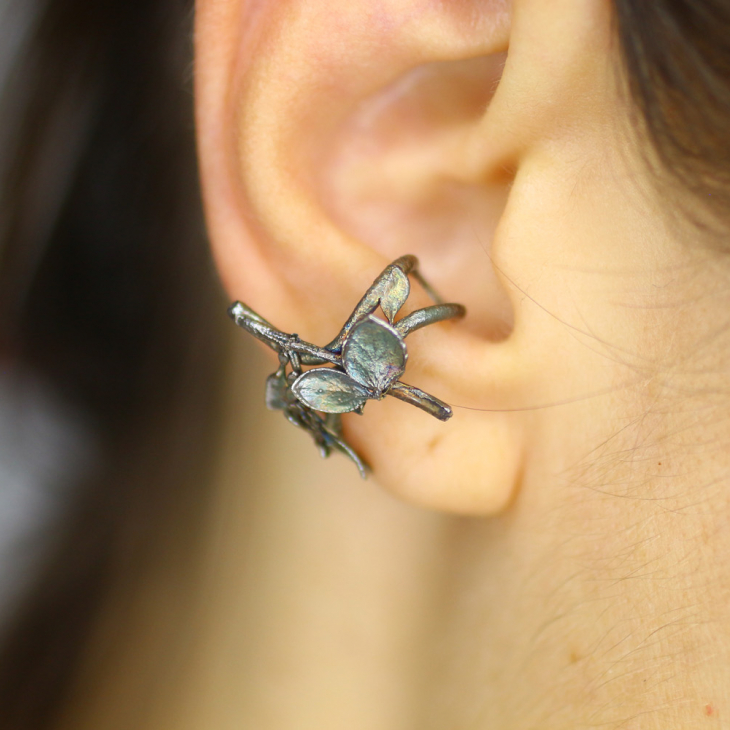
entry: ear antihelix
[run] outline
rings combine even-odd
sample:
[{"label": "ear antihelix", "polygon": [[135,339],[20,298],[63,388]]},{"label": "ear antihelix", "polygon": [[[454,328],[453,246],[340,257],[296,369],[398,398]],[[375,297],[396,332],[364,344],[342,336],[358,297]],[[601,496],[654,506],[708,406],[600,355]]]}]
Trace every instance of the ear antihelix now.
[{"label": "ear antihelix", "polygon": [[[366,463],[343,438],[339,418],[342,413],[361,412],[368,400],[379,400],[388,395],[415,406],[444,422],[452,416],[451,408],[437,398],[399,380],[405,369],[407,358],[406,337],[415,330],[444,320],[463,317],[466,313],[463,305],[440,303],[417,310],[391,325],[395,316],[405,303],[410,292],[409,274],[415,274],[430,295],[437,298],[433,290],[417,272],[418,262],[415,256],[402,256],[386,268],[368,289],[335,339],[324,347],[319,347],[279,330],[245,304],[236,301],[228,310],[234,322],[278,353],[280,366],[267,380],[267,405],[273,410],[281,410],[291,423],[308,431],[325,458],[334,450],[344,453],[355,463],[364,478],[367,472]],[[373,315],[379,306],[388,322]],[[333,367],[302,368],[307,365],[321,366],[327,364]]]}]

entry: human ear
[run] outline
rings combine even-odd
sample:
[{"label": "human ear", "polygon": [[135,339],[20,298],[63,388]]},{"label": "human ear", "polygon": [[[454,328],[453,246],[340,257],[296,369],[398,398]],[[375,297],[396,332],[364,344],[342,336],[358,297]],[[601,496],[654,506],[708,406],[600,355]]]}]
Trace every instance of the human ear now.
[{"label": "human ear", "polygon": [[[403,498],[425,506],[465,514],[492,514],[504,508],[512,499],[524,466],[526,444],[534,424],[529,414],[513,407],[537,392],[532,359],[536,353],[519,314],[524,297],[501,273],[512,268],[511,227],[500,237],[514,176],[534,140],[549,134],[572,86],[549,77],[548,66],[560,75],[593,74],[588,58],[607,23],[584,2],[564,0],[547,10],[533,0],[509,6],[508,2],[404,0],[361,1],[333,5],[325,0],[243,1],[199,0],[196,27],[196,99],[204,199],[215,258],[230,298],[243,300],[277,326],[319,344],[331,341],[368,285],[386,264],[405,252],[419,257],[424,275],[446,299],[467,305],[466,321],[434,325],[409,337],[409,363],[404,380],[451,403],[480,409],[456,408],[456,415],[446,425],[392,398],[369,406],[364,414],[345,417],[345,436],[373,467],[376,480]],[[562,11],[570,13],[560,32],[572,37],[565,47],[539,43],[540,23],[552,24]],[[526,104],[535,72],[547,82],[534,106]],[[415,286],[409,305],[415,308],[430,303]],[[538,49],[548,52],[543,68],[534,68]],[[514,51],[524,47],[524,62]]]}]

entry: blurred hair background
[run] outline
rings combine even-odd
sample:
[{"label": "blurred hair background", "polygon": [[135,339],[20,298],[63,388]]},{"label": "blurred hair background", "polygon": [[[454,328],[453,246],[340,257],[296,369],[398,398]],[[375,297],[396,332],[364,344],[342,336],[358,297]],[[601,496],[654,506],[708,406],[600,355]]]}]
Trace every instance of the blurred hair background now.
[{"label": "blurred hair background", "polygon": [[0,616],[5,628],[0,653],[0,727],[9,730],[49,727],[65,698],[101,608],[113,588],[130,583],[149,557],[202,505],[205,470],[215,432],[216,397],[222,353],[220,327],[228,325],[204,237],[194,152],[191,47],[192,4],[183,0],[0,0],[0,539]]}]

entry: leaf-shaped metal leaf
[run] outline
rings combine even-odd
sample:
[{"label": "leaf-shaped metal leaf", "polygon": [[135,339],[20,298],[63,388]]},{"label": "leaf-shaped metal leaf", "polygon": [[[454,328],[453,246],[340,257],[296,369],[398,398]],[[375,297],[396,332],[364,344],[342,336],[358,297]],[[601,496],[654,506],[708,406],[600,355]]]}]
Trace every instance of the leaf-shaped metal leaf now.
[{"label": "leaf-shaped metal leaf", "polygon": [[300,401],[314,410],[326,413],[344,413],[353,411],[363,406],[368,398],[367,392],[343,372],[330,368],[314,368],[302,374],[291,386],[293,392]]},{"label": "leaf-shaped metal leaf", "polygon": [[408,298],[410,291],[410,283],[407,275],[398,267],[392,266],[388,272],[382,279],[380,283],[382,290],[380,297],[380,305],[383,312],[390,323],[392,323],[395,316]]},{"label": "leaf-shaped metal leaf", "polygon": [[404,341],[394,328],[381,320],[370,317],[353,328],[343,347],[342,361],[346,372],[353,380],[374,392],[377,397],[383,394],[404,372],[407,355]]},{"label": "leaf-shaped metal leaf", "polygon": [[283,410],[287,408],[289,404],[287,403],[286,394],[288,386],[285,375],[278,371],[268,376],[266,383],[265,397],[267,407],[271,410]]}]

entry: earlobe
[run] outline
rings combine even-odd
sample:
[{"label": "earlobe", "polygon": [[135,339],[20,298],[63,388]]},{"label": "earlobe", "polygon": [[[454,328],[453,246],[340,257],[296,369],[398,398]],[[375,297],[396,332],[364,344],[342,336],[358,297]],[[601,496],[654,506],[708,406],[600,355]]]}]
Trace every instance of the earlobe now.
[{"label": "earlobe", "polygon": [[[241,298],[283,330],[300,332],[313,342],[328,342],[379,270],[402,253],[414,253],[423,259],[426,274],[447,299],[466,303],[471,315],[464,324],[442,323],[411,336],[407,382],[457,405],[478,402],[498,410],[511,400],[507,393],[515,384],[509,335],[512,325],[512,305],[493,270],[486,252],[509,190],[504,178],[493,184],[464,178],[464,145],[481,120],[502,72],[510,19],[501,2],[487,9],[426,2],[349,3],[334,13],[323,3],[261,4],[253,16],[234,23],[234,4],[208,2],[199,3],[197,26],[200,146],[206,204],[213,247],[230,297]],[[375,478],[401,497],[428,507],[466,514],[490,514],[504,508],[513,495],[522,456],[521,419],[513,414],[458,409],[447,425],[393,398],[370,404],[363,417],[345,416],[345,436],[373,467]],[[408,304],[411,310],[430,304],[425,292],[417,285]],[[246,28],[246,22],[256,26],[245,31],[252,45],[246,49],[230,28]],[[228,23],[218,14],[232,12]]]}]

